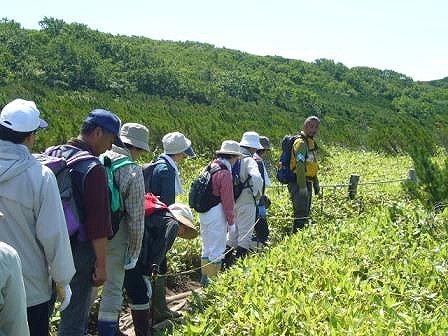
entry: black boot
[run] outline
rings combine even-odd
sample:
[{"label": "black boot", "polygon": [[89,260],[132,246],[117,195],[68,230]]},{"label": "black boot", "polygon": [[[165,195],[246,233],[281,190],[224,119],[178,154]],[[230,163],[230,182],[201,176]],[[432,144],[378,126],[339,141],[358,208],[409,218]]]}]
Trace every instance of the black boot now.
[{"label": "black boot", "polygon": [[226,245],[224,257],[222,260],[222,270],[230,268],[234,263],[235,261],[235,250],[231,247]]},{"label": "black boot", "polygon": [[241,258],[243,258],[248,255],[249,251],[246,249],[240,246],[238,246],[236,250],[236,254],[235,257],[236,259]]},{"label": "black boot", "polygon": [[149,325],[150,313],[149,309],[144,309],[146,310],[131,310],[131,313],[134,326],[134,331],[136,336],[150,336],[151,334],[150,326]]}]

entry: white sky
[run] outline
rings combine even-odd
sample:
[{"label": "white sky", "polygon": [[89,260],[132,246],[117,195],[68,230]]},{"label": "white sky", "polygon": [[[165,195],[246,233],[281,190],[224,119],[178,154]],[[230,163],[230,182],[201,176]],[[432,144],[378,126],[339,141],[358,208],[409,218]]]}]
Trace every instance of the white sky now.
[{"label": "white sky", "polygon": [[0,18],[13,19],[26,28],[40,29],[38,23],[45,16],[61,19],[68,23],[79,22],[99,31],[127,35],[139,35],[159,40],[190,41],[206,42],[216,46],[240,50],[259,55],[277,55],[311,62],[319,58],[331,59],[349,66],[366,66],[397,71],[418,80],[440,79],[448,76],[448,0],[219,0],[107,0],[3,0],[0,9]]}]

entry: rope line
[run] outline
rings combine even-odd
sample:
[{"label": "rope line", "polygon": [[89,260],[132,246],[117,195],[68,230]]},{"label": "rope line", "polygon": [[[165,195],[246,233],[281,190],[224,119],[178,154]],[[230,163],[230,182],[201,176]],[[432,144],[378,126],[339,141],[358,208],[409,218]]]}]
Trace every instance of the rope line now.
[{"label": "rope line", "polygon": [[[185,275],[191,274],[196,272],[209,265],[217,262],[222,260],[227,254],[232,253],[235,249],[234,247],[230,247],[230,249],[225,252],[218,257],[204,265],[188,270],[175,273],[157,274],[156,277],[163,277]],[[362,185],[378,185],[382,184],[402,182],[411,180],[408,178],[400,178],[402,179],[385,180],[365,182],[356,184],[359,186]],[[324,189],[333,189],[347,187],[351,187],[353,184],[335,184],[331,185],[320,185],[321,191],[321,203],[323,203],[324,196],[323,193]],[[310,216],[304,217],[297,217],[269,216],[269,218],[274,219],[296,220],[305,219],[310,219]],[[241,239],[246,238],[248,234],[253,232],[253,230],[260,219],[259,217],[255,222],[245,234]],[[436,210],[448,206],[448,203],[442,203],[437,205],[433,208]],[[269,187],[272,188],[282,188],[288,185],[284,184],[274,184]]]}]

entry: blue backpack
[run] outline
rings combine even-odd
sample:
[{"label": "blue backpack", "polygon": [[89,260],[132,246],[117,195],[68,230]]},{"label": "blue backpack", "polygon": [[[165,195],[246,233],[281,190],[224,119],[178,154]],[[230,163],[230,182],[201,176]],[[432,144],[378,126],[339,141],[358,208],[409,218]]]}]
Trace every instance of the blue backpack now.
[{"label": "blue backpack", "polygon": [[291,171],[290,166],[291,156],[293,145],[296,139],[304,136],[301,134],[296,134],[294,135],[287,135],[283,138],[281,146],[282,146],[282,151],[279,162],[279,166],[276,175],[278,181],[284,184],[288,184],[288,183],[296,181],[296,176],[295,172]]}]

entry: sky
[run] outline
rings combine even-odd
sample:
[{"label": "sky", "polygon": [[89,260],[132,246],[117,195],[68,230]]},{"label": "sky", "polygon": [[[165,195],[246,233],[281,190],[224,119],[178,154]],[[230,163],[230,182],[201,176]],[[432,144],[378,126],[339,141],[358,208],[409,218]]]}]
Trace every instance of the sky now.
[{"label": "sky", "polygon": [[0,18],[7,18],[20,23],[24,28],[39,29],[39,21],[45,17],[61,19],[68,23],[76,22],[84,24],[93,29],[114,34],[143,36],[158,40],[189,41],[205,42],[216,46],[239,50],[258,55],[274,55],[311,62],[320,58],[330,59],[350,67],[365,66],[396,71],[417,80],[431,80],[448,77],[448,0],[219,0],[77,0],[73,1],[55,0],[3,0],[0,9]]}]

